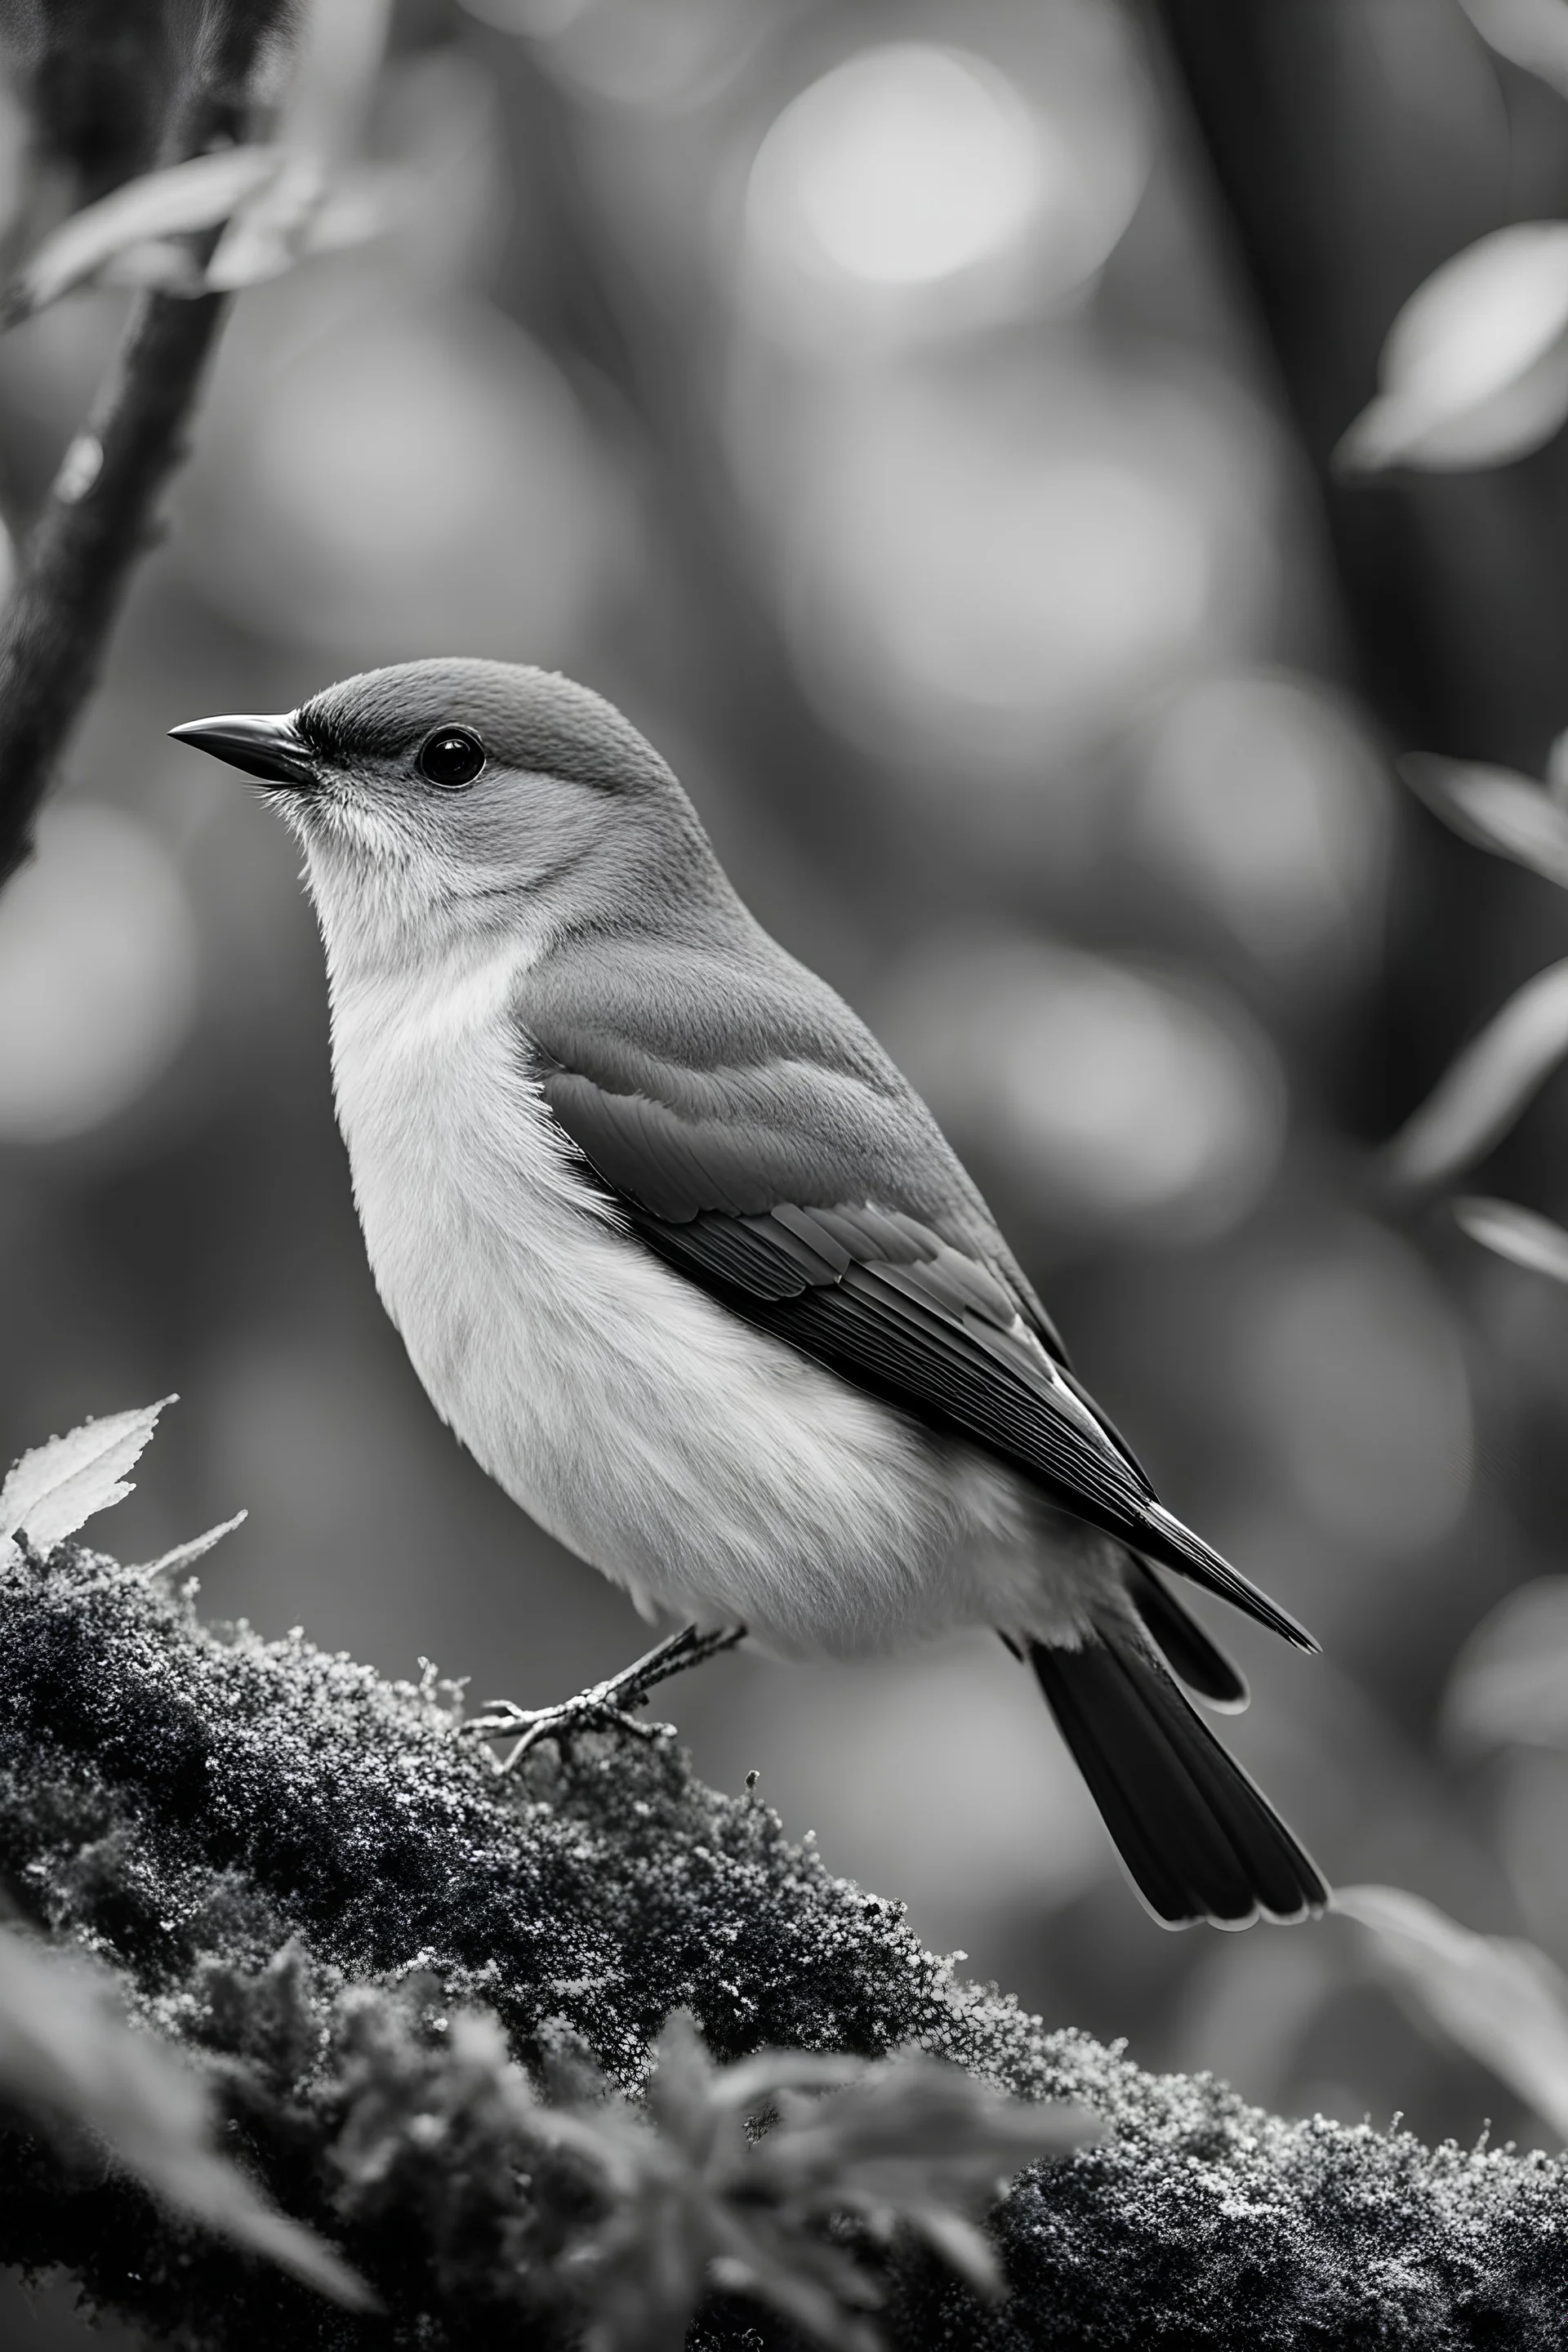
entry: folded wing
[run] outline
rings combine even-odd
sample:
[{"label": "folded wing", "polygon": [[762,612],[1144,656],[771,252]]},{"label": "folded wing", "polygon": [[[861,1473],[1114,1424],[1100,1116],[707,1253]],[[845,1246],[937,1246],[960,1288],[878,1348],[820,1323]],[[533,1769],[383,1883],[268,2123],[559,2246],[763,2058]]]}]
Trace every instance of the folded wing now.
[{"label": "folded wing", "polygon": [[[523,1024],[531,1075],[558,1126],[647,1247],[759,1327],[934,1427],[964,1434],[1029,1475],[1051,1498],[1142,1554],[1211,1589],[1300,1647],[1317,1646],[1293,1619],[1161,1507],[1142,1468],[1064,1364],[1059,1341],[921,1105],[784,1056],[698,1071],[629,1054],[623,1031],[602,1054],[584,1028],[551,1034],[536,1007]],[[899,1181],[886,1133],[919,1114],[926,1162],[933,1136],[951,1170],[946,1197],[915,1197]]]}]

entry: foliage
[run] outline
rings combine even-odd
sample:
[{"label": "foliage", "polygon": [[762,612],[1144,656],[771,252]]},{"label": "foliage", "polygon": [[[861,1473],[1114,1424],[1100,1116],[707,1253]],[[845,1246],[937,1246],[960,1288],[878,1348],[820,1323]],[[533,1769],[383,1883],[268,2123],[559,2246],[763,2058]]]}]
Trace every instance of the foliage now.
[{"label": "foliage", "polygon": [[162,1412],[172,1397],[152,1407],[101,1417],[26,1453],[16,1463],[0,1488],[0,1539],[9,1550],[18,1535],[46,1553],[68,1536],[77,1534],[88,1518],[122,1500],[133,1490],[127,1477],[153,1434]]},{"label": "foliage", "polygon": [[[689,2011],[677,2011],[656,2042],[643,2111],[619,2097],[540,2116],[535,2127],[552,2145],[579,2152],[601,2177],[607,2204],[604,2221],[568,2260],[593,2314],[589,2352],[678,2352],[707,2280],[758,2301],[837,2352],[873,2352],[880,2335],[856,2315],[879,2305],[882,2294],[857,2244],[826,2234],[837,2218],[854,2216],[885,2246],[902,2221],[990,2303],[1001,2299],[1005,2284],[988,2240],[963,2218],[963,2204],[1001,2187],[1024,2160],[1059,2153],[1089,2137],[1077,2118],[1051,2106],[1023,2105],[942,2063],[910,2053],[872,2067],[810,2053],[773,2053],[716,2069],[708,2059]],[[747,2136],[745,2119],[761,2105],[777,2117],[761,2140]],[[831,2086],[837,2095],[826,2100],[800,2095]]]},{"label": "foliage", "polygon": [[[1155,2078],[1077,2032],[1053,2033],[921,1949],[893,1906],[832,1879],[755,1799],[704,1790],[672,1743],[589,1735],[502,1782],[460,1730],[450,1687],[395,1685],[305,1643],[211,1633],[157,1580],[65,1543],[45,1559],[22,1542],[0,1572],[6,1677],[0,1722],[0,1867],[41,1928],[117,1969],[137,2015],[203,2056],[237,2145],[285,2210],[340,2242],[384,2308],[349,2315],[156,2214],[126,2179],[70,2173],[46,2145],[16,2133],[0,2142],[0,2258],[70,2267],[94,2300],[202,2352],[469,2344],[499,2329],[568,2342],[596,2305],[601,2342],[624,2346],[641,2263],[657,2249],[680,2278],[670,2310],[723,2242],[694,2347],[797,2343],[801,2319],[855,2342],[845,2298],[879,2291],[889,2340],[906,2347],[1234,2345],[1469,2346],[1490,2333],[1523,2348],[1556,2343],[1567,2269],[1568,2182],[1556,2163],[1263,2116],[1207,2078]],[[1021,2175],[989,2216],[987,2261],[950,2202],[1063,2137],[1061,2112],[1039,2102],[1068,2101],[1097,2117],[1100,2140]],[[807,2105],[788,2082],[914,2049]],[[931,2259],[931,2240],[983,2284],[994,2262],[1012,2293],[991,2305]],[[737,2130],[752,2101],[777,2113],[753,2147]]]},{"label": "foliage", "polygon": [[1395,1989],[1421,2016],[1475,2055],[1541,2115],[1555,2133],[1568,2137],[1568,1982],[1548,1957],[1525,1941],[1474,1935],[1421,1898],[1391,1887],[1362,1886],[1337,1890],[1334,1907],[1369,1930],[1379,1964]]},{"label": "foliage", "polygon": [[[1366,463],[1499,464],[1555,431],[1568,410],[1568,367],[1562,317],[1568,228],[1503,231],[1447,265],[1407,304],[1386,349],[1384,393],[1347,436]],[[1374,1966],[1420,2019],[1488,2066],[1556,2131],[1568,2131],[1568,1982],[1549,1957],[1530,1942],[1476,1935],[1421,1898],[1394,1887],[1342,1888],[1334,1907],[1361,1925]],[[1495,1149],[1568,1051],[1568,963],[1556,963],[1525,982],[1459,1053],[1384,1152],[1384,1176],[1396,1192],[1441,1188]],[[1466,1744],[1562,1743],[1567,1650],[1559,1580],[1545,1580],[1511,1596],[1473,1636],[1454,1675],[1447,1709],[1450,1727]],[[1420,755],[1400,763],[1411,789],[1462,838],[1568,888],[1568,739],[1559,735],[1549,752],[1544,785],[1504,770]],[[1559,1281],[1568,1281],[1568,1231],[1538,1212],[1504,1199],[1457,1195],[1447,1204],[1461,1231],[1497,1255]],[[1568,71],[1568,10],[1530,0],[1475,0],[1469,13],[1498,47],[1552,79]],[[1498,312],[1504,248],[1536,278],[1512,286],[1521,303],[1513,350]],[[1513,433],[1550,374],[1563,396],[1549,391],[1537,432]],[[1438,440],[1417,446],[1468,367],[1469,386],[1442,415]],[[1385,431],[1394,437],[1375,459],[1365,444]],[[1466,404],[1489,370],[1485,397]],[[1479,336],[1480,358],[1459,354]],[[1510,371],[1526,343],[1534,356]],[[1419,344],[1420,368],[1405,367]],[[1430,415],[1415,415],[1429,393]]]},{"label": "foliage", "polygon": [[19,1934],[0,1928],[0,2106],[54,2141],[68,2159],[102,2149],[174,2210],[276,2262],[302,2281],[352,2308],[365,2309],[370,2300],[353,2273],[320,2241],[267,2204],[242,2171],[211,2147],[211,2101],[199,2077],[158,2037],[124,2021],[100,1971],[55,1958]]}]

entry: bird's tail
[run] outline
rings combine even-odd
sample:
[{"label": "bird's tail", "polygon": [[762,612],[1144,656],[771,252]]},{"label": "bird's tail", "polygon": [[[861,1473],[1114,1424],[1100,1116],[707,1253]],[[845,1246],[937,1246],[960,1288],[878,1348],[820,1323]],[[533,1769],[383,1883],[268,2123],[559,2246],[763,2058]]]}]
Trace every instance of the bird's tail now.
[{"label": "bird's tail", "polygon": [[1241,1712],[1248,1705],[1249,1694],[1245,1676],[1152,1567],[1129,1553],[1125,1569],[1128,1591],[1142,1621],[1175,1677],[1213,1708],[1226,1712]]},{"label": "bird's tail", "polygon": [[1240,1927],[1261,1916],[1282,1921],[1297,1920],[1325,1906],[1330,1891],[1309,1856],[1244,1771],[1217,1742],[1132,1623],[1110,1619],[1078,1650],[1032,1643],[1029,1655],[1042,1690],[1136,1886],[1155,1916],[1173,1927],[1205,1918],[1219,1926]]}]

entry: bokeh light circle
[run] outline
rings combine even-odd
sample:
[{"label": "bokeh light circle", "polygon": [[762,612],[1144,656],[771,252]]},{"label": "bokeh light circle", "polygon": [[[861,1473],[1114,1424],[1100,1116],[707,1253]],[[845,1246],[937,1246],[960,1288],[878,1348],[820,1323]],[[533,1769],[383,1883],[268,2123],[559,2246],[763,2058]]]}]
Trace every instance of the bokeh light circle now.
[{"label": "bokeh light circle", "polygon": [[976,1161],[998,1203],[1005,1198],[1063,1234],[1190,1242],[1211,1237],[1235,1224],[1257,1202],[1273,1175],[1283,1145],[1286,1086],[1268,1037],[1230,1001],[1170,974],[1037,939],[961,934],[935,943],[887,978],[883,1030],[959,1148]]},{"label": "bokeh light circle", "polygon": [[870,46],[836,63],[785,104],[761,138],[746,183],[740,260],[742,299],[758,321],[791,336],[969,325],[990,311],[1049,307],[1072,295],[1105,262],[1131,218],[1148,168],[1142,95],[1122,45],[1068,0],[1044,11],[1041,47],[1050,68],[1020,82],[996,60],[938,43],[905,40]]},{"label": "bokeh light circle", "polygon": [[1101,735],[1116,712],[1199,663],[1243,629],[1264,625],[1276,592],[1275,565],[1253,490],[1263,466],[1247,410],[1222,422],[1176,383],[1117,382],[1080,363],[1044,373],[895,382],[878,375],[808,416],[784,457],[754,453],[778,537],[785,623],[805,684],[827,717],[872,753],[945,774],[1030,774]]},{"label": "bokeh light circle", "polygon": [[193,472],[180,552],[212,601],[255,630],[283,643],[306,644],[345,664],[418,657],[437,649],[551,663],[571,656],[608,577],[627,555],[628,510],[570,386],[542,349],[497,312],[460,297],[405,293],[345,273],[336,299],[325,271],[308,285],[264,289],[225,358],[209,431]]},{"label": "bokeh light circle", "polygon": [[1230,670],[1195,676],[1163,700],[1139,731],[1132,828],[1138,848],[1160,875],[1222,923],[1259,961],[1287,971],[1306,963],[1321,977],[1325,952],[1343,958],[1368,936],[1380,902],[1391,817],[1387,782],[1367,734],[1344,705],[1314,681],[1278,672]]},{"label": "bokeh light circle", "polygon": [[195,919],[179,874],[157,837],[128,812],[104,805],[77,803],[47,810],[40,824],[37,854],[0,895],[0,1141],[34,1144],[62,1140],[88,1133],[130,1108],[167,1068],[190,1032],[196,1006],[199,955]]},{"label": "bokeh light circle", "polygon": [[1044,198],[1052,159],[1028,107],[1005,77],[985,59],[934,46],[900,42],[863,52],[829,71],[787,105],[764,138],[751,175],[747,208],[757,235],[790,240],[802,262],[874,285],[916,285],[972,266],[1023,235]]}]

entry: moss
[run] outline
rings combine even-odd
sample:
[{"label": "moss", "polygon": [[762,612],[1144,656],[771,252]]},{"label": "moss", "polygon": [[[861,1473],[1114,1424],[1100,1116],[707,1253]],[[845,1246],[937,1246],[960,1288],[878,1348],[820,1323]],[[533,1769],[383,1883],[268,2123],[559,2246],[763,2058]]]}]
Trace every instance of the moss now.
[{"label": "moss", "polygon": [[[635,2090],[668,2012],[687,2004],[720,2059],[773,2045],[875,2054],[912,2041],[1019,2095],[1079,2100],[1107,2126],[1100,2146],[1023,2175],[992,2221],[1015,2293],[987,2312],[911,2247],[889,2257],[889,2334],[904,2347],[1416,2347],[1560,2346],[1568,2275],[1568,2182],[1549,2159],[1421,2147],[1407,2136],[1269,2118],[1208,2078],[1152,2077],[1078,2032],[1049,2032],[1005,1997],[959,1982],[904,1927],[898,1907],[832,1878],[757,1799],[703,1788],[675,1745],[586,1737],[563,1760],[547,1747],[508,1785],[458,1736],[448,1692],[387,1683],[340,1655],[202,1629],[190,1608],[97,1556],[68,1549],[0,1570],[0,1864],[18,1899],[60,1941],[93,1949],[121,1972],[142,2014],[206,2057],[221,2077],[232,2133],[283,2205],[340,2242],[384,2297],[384,2316],[353,2317],[157,2217],[133,2188],[61,2168],[26,2138],[0,2140],[0,2258],[72,2268],[93,2298],[191,2347],[469,2346],[498,2325],[529,2344],[567,2340],[558,2257],[594,2200],[581,2170],[519,2129],[505,2048],[548,2090],[604,2077]],[[787,2340],[749,2306],[712,2305],[691,2338],[704,2348]],[[479,2031],[471,2011],[493,2014],[506,2039]]]}]

